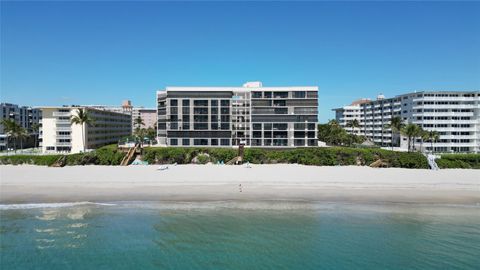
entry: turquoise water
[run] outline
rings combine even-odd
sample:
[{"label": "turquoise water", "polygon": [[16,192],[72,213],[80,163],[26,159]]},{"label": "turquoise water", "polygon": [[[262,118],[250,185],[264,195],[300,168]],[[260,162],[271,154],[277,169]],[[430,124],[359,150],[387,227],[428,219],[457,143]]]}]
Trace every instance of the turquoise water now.
[{"label": "turquoise water", "polygon": [[339,203],[233,203],[229,202],[207,203],[135,203],[124,202],[111,204],[39,205],[2,205],[0,212],[0,265],[2,269],[480,269],[480,206],[368,205],[358,205]]}]

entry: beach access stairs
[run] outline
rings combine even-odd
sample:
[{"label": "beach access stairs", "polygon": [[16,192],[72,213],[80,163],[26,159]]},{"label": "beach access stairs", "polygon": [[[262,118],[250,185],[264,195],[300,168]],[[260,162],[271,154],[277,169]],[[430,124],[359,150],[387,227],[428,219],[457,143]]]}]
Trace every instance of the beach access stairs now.
[{"label": "beach access stairs", "polygon": [[428,154],[427,157],[428,163],[432,171],[433,170],[439,170],[439,168],[436,162],[435,161],[436,158],[438,158],[438,156],[432,154]]},{"label": "beach access stairs", "polygon": [[128,166],[136,157],[136,155],[141,145],[137,144],[133,147],[129,148],[127,153],[123,158],[120,164],[120,166]]},{"label": "beach access stairs", "polygon": [[243,163],[244,155],[244,145],[240,145],[238,149],[238,155],[234,158],[225,163],[227,165],[241,165]]}]

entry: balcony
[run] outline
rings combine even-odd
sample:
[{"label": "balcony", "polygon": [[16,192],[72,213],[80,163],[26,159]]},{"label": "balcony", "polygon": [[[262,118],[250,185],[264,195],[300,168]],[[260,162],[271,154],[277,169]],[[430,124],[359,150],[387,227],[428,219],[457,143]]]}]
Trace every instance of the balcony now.
[{"label": "balcony", "polygon": [[70,112],[54,112],[51,114],[55,117],[62,117],[69,116],[67,117],[71,116],[71,113]]}]

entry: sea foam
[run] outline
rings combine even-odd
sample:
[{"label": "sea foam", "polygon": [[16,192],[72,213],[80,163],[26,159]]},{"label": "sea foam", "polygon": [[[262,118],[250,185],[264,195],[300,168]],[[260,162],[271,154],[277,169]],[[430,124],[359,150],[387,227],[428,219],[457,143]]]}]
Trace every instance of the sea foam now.
[{"label": "sea foam", "polygon": [[0,210],[24,209],[48,208],[56,208],[69,207],[85,205],[94,205],[109,206],[113,206],[116,204],[104,203],[82,202],[73,202],[69,203],[41,203],[19,204],[0,204]]}]

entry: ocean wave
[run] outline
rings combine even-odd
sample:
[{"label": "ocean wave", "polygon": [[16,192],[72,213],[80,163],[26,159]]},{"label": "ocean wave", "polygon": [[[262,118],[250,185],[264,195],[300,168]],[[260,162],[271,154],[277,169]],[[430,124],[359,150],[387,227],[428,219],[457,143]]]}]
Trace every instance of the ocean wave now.
[{"label": "ocean wave", "polygon": [[58,208],[69,207],[85,205],[93,205],[110,206],[114,206],[117,204],[105,203],[83,202],[73,202],[69,203],[40,203],[18,204],[0,204],[0,210],[26,209],[47,208]]}]

